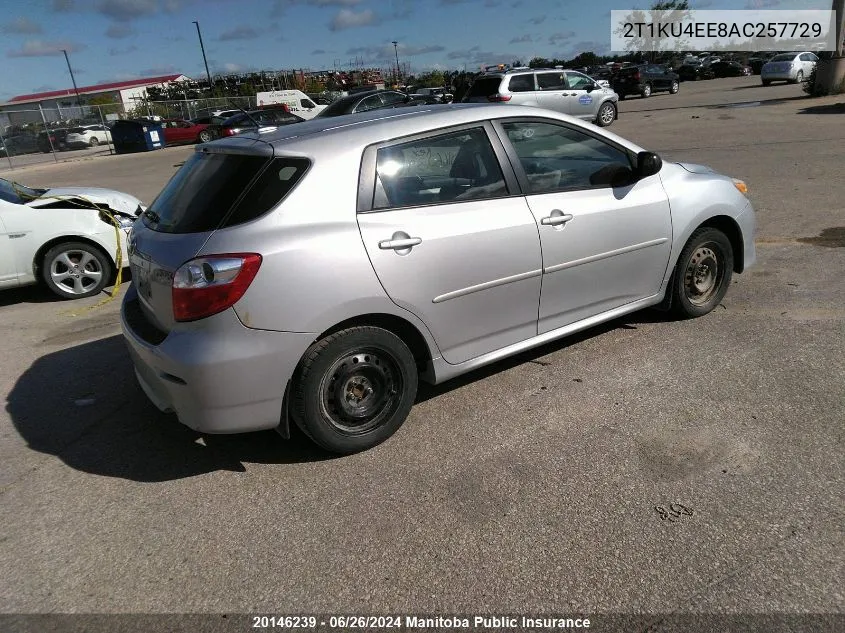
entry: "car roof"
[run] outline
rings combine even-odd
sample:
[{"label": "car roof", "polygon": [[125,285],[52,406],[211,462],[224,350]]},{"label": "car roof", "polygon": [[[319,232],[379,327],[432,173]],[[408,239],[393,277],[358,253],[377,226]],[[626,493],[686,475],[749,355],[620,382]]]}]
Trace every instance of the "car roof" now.
[{"label": "car roof", "polygon": [[[380,109],[328,118],[317,118],[290,125],[283,125],[267,132],[251,132],[197,146],[195,151],[268,155],[332,156],[343,150],[356,151],[374,143],[421,133],[493,119],[516,117],[540,117],[557,120],[592,130],[577,118],[556,112],[538,109],[530,106],[460,103],[415,106],[398,109]],[[602,128],[599,133],[635,151],[643,151],[637,145]]]}]

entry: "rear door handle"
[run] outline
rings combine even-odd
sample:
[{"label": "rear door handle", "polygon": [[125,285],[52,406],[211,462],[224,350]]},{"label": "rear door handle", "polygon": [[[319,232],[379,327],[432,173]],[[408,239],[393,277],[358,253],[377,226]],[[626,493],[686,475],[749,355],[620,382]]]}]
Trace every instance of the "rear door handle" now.
[{"label": "rear door handle", "polygon": [[383,240],[378,243],[379,248],[385,250],[398,250],[407,249],[420,244],[423,239],[416,237],[408,237],[410,238],[399,239]]},{"label": "rear door handle", "polygon": [[563,214],[558,211],[557,213],[553,212],[550,216],[542,218],[541,220],[541,224],[551,226],[557,226],[562,225],[568,222],[574,218],[571,214]]}]

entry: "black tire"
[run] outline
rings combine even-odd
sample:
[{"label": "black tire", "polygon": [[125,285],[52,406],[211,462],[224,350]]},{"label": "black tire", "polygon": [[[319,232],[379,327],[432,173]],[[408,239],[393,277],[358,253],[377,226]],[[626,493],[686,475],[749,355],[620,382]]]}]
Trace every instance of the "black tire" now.
[{"label": "black tire", "polygon": [[351,454],[372,448],[392,436],[404,423],[416,398],[418,379],[416,362],[408,346],[392,332],[377,327],[361,326],[339,331],[313,344],[305,354],[293,378],[291,393],[291,411],[294,421],[305,434],[325,450],[339,454]]},{"label": "black tire", "polygon": [[652,92],[652,88],[650,84],[645,84],[641,90],[641,94],[642,98],[647,98],[651,96]]},{"label": "black tire", "polygon": [[799,70],[796,76],[795,82],[794,83],[798,84],[803,82],[804,80],[804,74],[802,70]]},{"label": "black tire", "polygon": [[[47,251],[42,260],[41,265],[42,278],[47,286],[54,294],[63,299],[78,299],[93,296],[101,292],[109,283],[113,275],[113,264],[108,256],[99,248],[85,242],[63,242]],[[72,265],[81,267],[75,270]]]},{"label": "black tire", "polygon": [[92,137],[89,142],[89,146],[93,148],[93,147],[97,147],[99,145],[99,141],[97,137]]},{"label": "black tire", "polygon": [[613,124],[616,117],[616,107],[612,102],[608,101],[603,104],[599,109],[596,119],[596,124],[600,127],[607,127]]},{"label": "black tire", "polygon": [[211,132],[204,130],[199,133],[198,140],[199,143],[206,143],[212,141],[213,139]]},{"label": "black tire", "polygon": [[726,235],[715,228],[705,227],[694,231],[680,255],[672,279],[672,284],[669,290],[673,293],[672,300],[672,308],[675,315],[680,318],[693,318],[702,316],[713,310],[723,300],[731,281],[734,262],[732,245]]},{"label": "black tire", "polygon": [[669,90],[670,94],[677,94],[679,91],[679,81],[675,80],[673,80],[670,86]]},{"label": "black tire", "polygon": [[769,80],[762,80],[762,85],[765,87],[767,87],[771,85],[771,81]]}]

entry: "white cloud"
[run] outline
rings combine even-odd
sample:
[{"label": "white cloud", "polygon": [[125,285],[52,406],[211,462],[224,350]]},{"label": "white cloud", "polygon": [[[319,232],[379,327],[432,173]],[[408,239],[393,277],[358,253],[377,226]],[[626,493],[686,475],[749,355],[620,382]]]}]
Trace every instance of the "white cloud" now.
[{"label": "white cloud", "polygon": [[353,28],[374,25],[379,22],[378,16],[370,9],[359,12],[347,9],[341,9],[334,17],[329,25],[330,30],[337,31]]}]

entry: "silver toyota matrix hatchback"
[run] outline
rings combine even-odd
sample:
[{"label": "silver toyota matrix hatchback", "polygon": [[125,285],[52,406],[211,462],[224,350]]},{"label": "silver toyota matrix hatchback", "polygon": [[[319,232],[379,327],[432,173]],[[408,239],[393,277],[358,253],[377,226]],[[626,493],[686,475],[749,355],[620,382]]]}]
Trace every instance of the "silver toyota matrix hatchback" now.
[{"label": "silver toyota matrix hatchback", "polygon": [[733,275],[755,263],[755,216],[744,183],[700,165],[663,162],[658,155],[572,116],[535,107],[459,104],[374,112],[306,122],[199,145],[134,226],[128,243],[133,282],[122,304],[122,327],[141,387],[158,409],[175,412],[182,423],[202,433],[235,433],[275,428],[287,438],[291,420],[318,445],[340,454],[361,451],[384,441],[402,425],[414,403],[419,379],[435,384],[530,348],[652,305],[686,318],[707,314],[723,299]]}]

